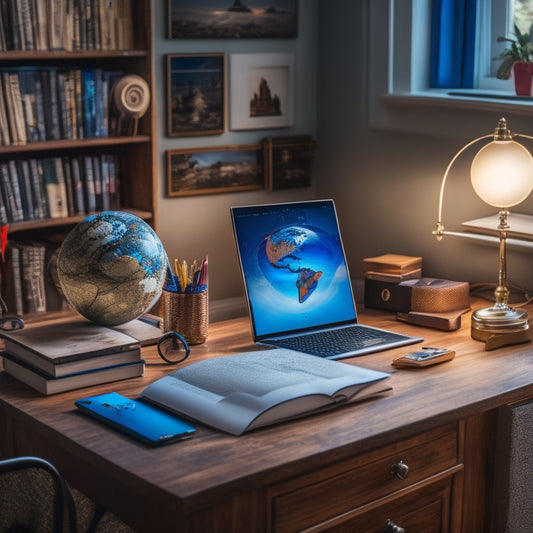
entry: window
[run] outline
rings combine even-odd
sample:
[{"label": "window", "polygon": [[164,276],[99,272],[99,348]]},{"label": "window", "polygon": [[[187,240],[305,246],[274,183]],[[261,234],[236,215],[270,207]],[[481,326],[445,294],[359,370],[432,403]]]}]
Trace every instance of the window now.
[{"label": "window", "polygon": [[513,37],[515,23],[522,33],[528,32],[533,20],[533,0],[493,0],[489,2],[479,0],[480,15],[478,24],[479,42],[479,61],[477,75],[477,87],[483,89],[503,89],[512,90],[512,81],[505,82],[496,78],[496,73],[499,62],[495,60],[509,43],[498,42],[498,37],[502,36]]},{"label": "window", "polygon": [[[450,132],[457,128],[457,121],[465,118],[464,112],[477,111],[508,114],[533,115],[533,102],[508,98],[514,93],[512,80],[499,80],[494,76],[499,63],[495,60],[506,44],[496,42],[499,36],[512,34],[514,15],[522,27],[533,19],[533,0],[478,0],[478,30],[476,40],[476,84],[475,95],[468,91],[451,95],[449,89],[429,89],[430,51],[431,3],[426,0],[372,0],[369,4],[369,40],[369,124],[374,127],[426,133],[434,130],[435,119]],[[388,28],[387,41],[384,46],[383,27]]]}]

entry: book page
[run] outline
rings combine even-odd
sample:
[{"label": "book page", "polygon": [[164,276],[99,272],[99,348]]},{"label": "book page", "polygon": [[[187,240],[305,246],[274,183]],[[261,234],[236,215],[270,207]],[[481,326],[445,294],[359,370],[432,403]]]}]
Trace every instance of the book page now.
[{"label": "book page", "polygon": [[[283,349],[274,349],[226,356],[198,362],[176,371],[150,385],[141,395],[146,399],[217,428],[235,434],[240,434],[249,429],[293,417],[352,400],[358,392],[378,392],[369,386],[388,378],[389,374],[365,369],[344,363]],[[390,389],[388,385],[380,383],[379,391]]]}]

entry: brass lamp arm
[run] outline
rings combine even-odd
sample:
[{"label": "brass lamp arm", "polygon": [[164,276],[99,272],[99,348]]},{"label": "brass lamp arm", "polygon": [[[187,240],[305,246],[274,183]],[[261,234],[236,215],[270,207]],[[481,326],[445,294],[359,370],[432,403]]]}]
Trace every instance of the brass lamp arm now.
[{"label": "brass lamp arm", "polygon": [[438,210],[438,221],[435,230],[431,233],[436,236],[437,240],[440,241],[444,234],[444,227],[442,223],[442,212],[444,191],[447,179],[449,172],[457,159],[464,151],[473,145],[482,140],[493,137],[493,134],[488,134],[473,140],[461,148],[454,156],[451,160],[446,169],[441,183],[439,199]]}]

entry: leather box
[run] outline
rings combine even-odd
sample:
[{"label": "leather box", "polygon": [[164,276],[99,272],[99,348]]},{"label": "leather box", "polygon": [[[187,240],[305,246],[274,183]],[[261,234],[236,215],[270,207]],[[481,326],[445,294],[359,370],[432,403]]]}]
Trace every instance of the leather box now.
[{"label": "leather box", "polygon": [[430,278],[423,278],[407,280],[400,283],[386,282],[365,278],[365,307],[407,313],[411,311],[421,313],[441,313],[465,309],[470,307],[469,286],[468,282],[462,282]]},{"label": "leather box", "polygon": [[403,285],[399,283],[390,282],[365,278],[364,295],[364,303],[366,308],[371,308],[399,312],[409,312],[411,309],[411,287]]}]

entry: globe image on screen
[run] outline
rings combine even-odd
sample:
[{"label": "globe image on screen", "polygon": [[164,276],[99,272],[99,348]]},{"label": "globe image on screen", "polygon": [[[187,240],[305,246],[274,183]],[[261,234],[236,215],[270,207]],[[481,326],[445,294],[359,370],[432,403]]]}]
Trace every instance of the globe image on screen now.
[{"label": "globe image on screen", "polygon": [[166,276],[168,261],[166,253],[159,238],[148,224],[136,216],[128,213],[117,211],[107,211],[89,216],[75,225],[62,244],[57,261],[57,275],[61,290],[68,301],[82,316],[100,325],[111,326],[123,324],[138,317],[150,309],[160,296]]},{"label": "globe image on screen", "polygon": [[258,259],[261,269],[272,285],[284,294],[293,294],[302,305],[322,283],[326,285],[330,283],[342,259],[337,252],[339,244],[333,245],[335,237],[317,229],[296,225],[292,225],[277,229],[268,235],[259,250]]}]

